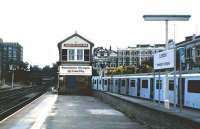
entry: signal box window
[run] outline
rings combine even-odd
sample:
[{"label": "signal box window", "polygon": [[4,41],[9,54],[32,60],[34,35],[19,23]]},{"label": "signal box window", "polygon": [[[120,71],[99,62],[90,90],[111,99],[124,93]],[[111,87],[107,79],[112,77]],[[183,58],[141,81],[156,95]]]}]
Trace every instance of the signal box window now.
[{"label": "signal box window", "polygon": [[83,50],[82,49],[78,49],[77,52],[77,60],[83,60]]},{"label": "signal box window", "polygon": [[73,62],[75,55],[75,50],[73,49],[69,49],[69,60],[72,60]]},{"label": "signal box window", "polygon": [[89,50],[85,49],[87,50],[84,50],[84,61],[89,61],[89,58],[90,54]]},{"label": "signal box window", "polygon": [[67,49],[62,49],[62,60],[67,60]]}]

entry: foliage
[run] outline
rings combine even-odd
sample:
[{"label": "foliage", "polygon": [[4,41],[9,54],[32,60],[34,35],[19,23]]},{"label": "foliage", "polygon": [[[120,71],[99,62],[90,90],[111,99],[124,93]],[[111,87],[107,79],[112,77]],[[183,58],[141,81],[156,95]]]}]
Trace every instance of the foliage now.
[{"label": "foliage", "polygon": [[136,66],[132,65],[128,66],[120,66],[113,69],[109,69],[107,73],[108,75],[121,74],[131,74],[136,73],[136,68],[137,70]]},{"label": "foliage", "polygon": [[95,76],[99,76],[99,75],[96,69],[92,69],[92,75]]},{"label": "foliage", "polygon": [[153,61],[151,60],[147,61],[144,61],[140,64],[142,65],[137,66],[133,65],[125,66],[120,66],[113,69],[107,69],[108,72],[107,73],[108,75],[123,74],[128,74],[143,73],[148,73],[153,71]]}]

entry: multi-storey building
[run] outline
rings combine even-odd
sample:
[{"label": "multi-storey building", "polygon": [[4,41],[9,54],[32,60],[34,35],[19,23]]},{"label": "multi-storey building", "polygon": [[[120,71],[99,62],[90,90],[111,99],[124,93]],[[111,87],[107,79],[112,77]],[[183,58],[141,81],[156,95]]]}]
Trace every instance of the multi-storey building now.
[{"label": "multi-storey building", "polygon": [[[185,40],[181,42],[176,44],[177,50],[181,48],[181,46],[184,50],[184,53],[185,57],[184,55],[185,60],[183,66],[183,70],[186,72],[200,72],[200,36],[192,35],[194,36],[189,36],[185,38]],[[177,58],[178,56],[177,61],[179,58],[179,54],[177,51]]]},{"label": "multi-storey building", "polygon": [[94,48],[93,53],[93,68],[97,70],[98,71],[103,68],[109,67],[110,68],[117,67],[117,52],[111,49],[111,46],[110,49],[108,49],[101,47],[96,47],[98,48]]},{"label": "multi-storey building", "polygon": [[117,50],[118,60],[118,66],[122,66],[135,65],[137,66],[142,64],[143,61],[148,61],[153,60],[153,54],[155,54],[155,53],[163,51],[165,48],[165,44],[157,44],[153,45],[145,44],[138,45],[140,44],[136,45],[136,47],[129,47],[125,49],[119,49]]},{"label": "multi-storey building", "polygon": [[3,42],[1,39],[0,46],[0,65],[1,71],[0,75],[1,79],[0,77],[1,80],[4,79],[9,70],[9,65],[13,65],[18,66],[22,61],[23,63],[23,48],[19,43],[15,42]]},{"label": "multi-storey building", "polygon": [[91,85],[92,67],[92,49],[94,45],[94,44],[80,35],[76,33],[58,43],[59,55],[59,60],[58,64],[59,72],[58,93],[61,94],[67,93],[68,94],[91,94],[91,90],[90,83]]}]

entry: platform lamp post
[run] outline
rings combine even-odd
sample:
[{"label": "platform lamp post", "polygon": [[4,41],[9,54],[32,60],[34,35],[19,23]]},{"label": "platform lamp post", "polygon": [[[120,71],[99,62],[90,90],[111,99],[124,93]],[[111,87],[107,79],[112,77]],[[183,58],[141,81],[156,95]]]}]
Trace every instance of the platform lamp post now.
[{"label": "platform lamp post", "polygon": [[16,66],[12,64],[10,65],[9,66],[10,71],[12,71],[12,76],[11,87],[14,88],[14,71],[16,70]]},{"label": "platform lamp post", "polygon": [[[143,15],[144,20],[147,21],[164,21],[165,23],[165,38],[166,46],[166,50],[169,49],[168,46],[168,22],[171,21],[188,21],[190,19],[191,15]],[[166,81],[167,79],[166,83],[165,96],[168,96],[167,101],[164,101],[166,102],[168,101],[169,103],[169,92],[168,77],[168,72],[166,69],[166,78],[167,76]],[[174,82],[176,81],[176,66],[174,66]],[[174,106],[175,108],[176,106],[176,100],[175,96],[176,97],[174,93]],[[176,86],[175,84],[177,83],[174,83],[174,92],[175,94],[176,92]],[[180,110],[182,108],[180,105]],[[173,55],[176,56],[176,54]],[[176,64],[175,62],[174,64]],[[179,104],[181,105],[183,104]]]}]

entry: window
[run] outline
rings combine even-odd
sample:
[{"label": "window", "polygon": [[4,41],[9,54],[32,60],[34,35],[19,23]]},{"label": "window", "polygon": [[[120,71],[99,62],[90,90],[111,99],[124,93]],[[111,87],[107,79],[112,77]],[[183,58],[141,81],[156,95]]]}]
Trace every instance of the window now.
[{"label": "window", "polygon": [[111,78],[110,85],[113,85],[113,80]]},{"label": "window", "polygon": [[118,80],[115,80],[115,86],[117,86],[118,82]]},{"label": "window", "polygon": [[101,85],[101,80],[99,80],[99,84]]},{"label": "window", "polygon": [[148,80],[142,80],[142,88],[148,88]]},{"label": "window", "polygon": [[89,55],[89,50],[85,49],[87,50],[84,50],[84,61],[89,61],[89,59],[90,53]]},{"label": "window", "polygon": [[188,83],[188,92],[196,93],[200,93],[200,87],[199,83],[200,85],[200,80],[189,80]]},{"label": "window", "polygon": [[69,49],[69,60],[74,60],[75,50],[73,49]]},{"label": "window", "polygon": [[62,60],[67,60],[67,49],[62,49]]},{"label": "window", "polygon": [[107,80],[104,80],[104,84],[107,85]]},{"label": "window", "polygon": [[169,90],[174,90],[174,80],[169,80]]},{"label": "window", "polygon": [[160,89],[162,89],[162,80],[160,80],[160,83],[159,82],[159,80],[156,80],[156,89],[159,89],[159,84],[160,84]]},{"label": "window", "polygon": [[125,80],[122,80],[122,85],[124,88],[125,84]]},{"label": "window", "polygon": [[186,56],[187,58],[191,58],[192,53],[192,49],[191,48],[187,48],[186,52]]},{"label": "window", "polygon": [[198,46],[196,52],[197,50],[197,57],[200,57],[200,46]]},{"label": "window", "polygon": [[83,60],[83,49],[78,49],[77,52],[77,60]]},{"label": "window", "polygon": [[131,80],[130,85],[131,83],[131,87],[135,87],[135,80]]}]

